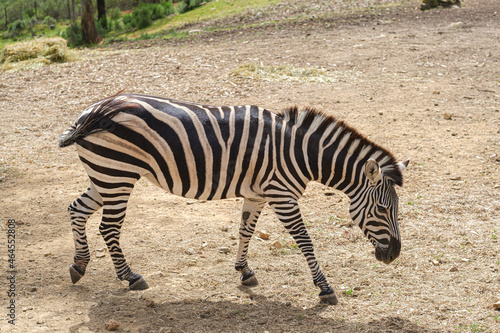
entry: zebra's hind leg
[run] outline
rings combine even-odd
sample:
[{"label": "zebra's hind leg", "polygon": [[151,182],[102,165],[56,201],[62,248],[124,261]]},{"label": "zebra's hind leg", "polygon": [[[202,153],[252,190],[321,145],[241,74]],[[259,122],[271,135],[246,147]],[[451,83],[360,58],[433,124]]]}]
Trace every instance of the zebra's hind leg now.
[{"label": "zebra's hind leg", "polygon": [[86,234],[86,223],[89,217],[102,206],[102,199],[100,195],[93,184],[91,182],[88,189],[77,199],[69,205],[68,209],[70,216],[75,246],[75,251],[74,262],[69,268],[71,279],[73,284],[77,283],[83,276],[90,259],[90,254]]},{"label": "zebra's hind leg", "polygon": [[113,262],[117,275],[120,280],[128,280],[130,290],[143,290],[149,288],[148,284],[141,275],[133,272],[125,259],[119,243],[121,229],[126,213],[127,204],[132,188],[126,190],[122,188],[122,190],[111,193],[101,194],[103,197],[103,215],[99,230],[108,248],[109,253]]},{"label": "zebra's hind leg", "polygon": [[338,300],[333,289],[328,283],[320,268],[315,256],[312,241],[304,225],[298,203],[295,199],[289,198],[281,198],[283,199],[274,198],[273,201],[268,202],[278,216],[280,220],[284,225],[286,229],[294,239],[305,257],[312,274],[314,284],[319,287],[321,291],[319,295],[321,302],[333,305],[337,304]]},{"label": "zebra's hind leg", "polygon": [[241,284],[249,286],[254,286],[258,284],[258,282],[254,272],[249,267],[247,261],[248,246],[255,229],[256,224],[262,210],[266,202],[263,200],[258,200],[246,198],[243,201],[241,225],[239,231],[239,246],[235,265],[235,269],[241,273]]}]

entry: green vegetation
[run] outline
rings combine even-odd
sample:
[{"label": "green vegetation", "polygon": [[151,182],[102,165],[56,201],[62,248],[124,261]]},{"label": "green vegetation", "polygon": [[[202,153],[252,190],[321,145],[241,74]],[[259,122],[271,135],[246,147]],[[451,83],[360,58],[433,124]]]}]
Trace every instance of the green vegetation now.
[{"label": "green vegetation", "polygon": [[[202,21],[222,18],[240,13],[250,8],[260,8],[279,2],[283,0],[220,0],[216,1],[206,0],[164,0],[159,3],[152,0],[106,0],[106,12],[107,16],[106,23],[97,20],[97,13],[94,14],[96,27],[100,35],[109,41],[146,39],[155,38],[174,38],[185,37],[189,33],[178,30],[185,26]],[[80,20],[76,15],[81,13],[79,1],[39,0],[35,2],[27,0],[0,0],[0,50],[7,44],[37,37],[53,37],[58,36],[68,39],[68,45],[73,47],[82,45]],[[97,5],[94,0],[94,11]]]}]

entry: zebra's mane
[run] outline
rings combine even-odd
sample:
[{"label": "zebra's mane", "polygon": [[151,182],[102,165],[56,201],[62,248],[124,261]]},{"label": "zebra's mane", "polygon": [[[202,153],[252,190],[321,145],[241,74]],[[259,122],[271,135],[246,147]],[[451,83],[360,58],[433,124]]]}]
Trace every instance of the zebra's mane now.
[{"label": "zebra's mane", "polygon": [[279,114],[289,126],[295,126],[304,129],[304,133],[307,131],[312,131],[320,136],[328,132],[328,137],[335,135],[339,138],[347,138],[348,141],[344,147],[350,147],[355,141],[360,140],[356,150],[363,150],[368,149],[366,156],[367,159],[371,158],[377,161],[381,168],[384,175],[392,180],[397,186],[403,186],[403,177],[402,172],[394,155],[388,150],[375,143],[362,134],[360,132],[343,121],[316,109],[308,107],[300,111],[297,106],[293,106],[284,110]]}]

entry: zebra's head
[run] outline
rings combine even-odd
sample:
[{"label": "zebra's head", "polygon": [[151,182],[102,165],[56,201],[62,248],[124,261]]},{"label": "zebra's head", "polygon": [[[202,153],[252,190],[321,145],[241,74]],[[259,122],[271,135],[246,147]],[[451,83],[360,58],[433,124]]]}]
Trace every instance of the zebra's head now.
[{"label": "zebra's head", "polygon": [[[402,186],[402,178],[397,179],[391,178],[391,173],[385,174],[375,159],[369,159],[366,163],[364,169],[364,183],[363,190],[356,195],[356,197],[351,199],[350,213],[353,220],[361,229],[365,235],[375,247],[375,255],[378,260],[388,264],[398,257],[400,253],[401,245],[398,222],[398,196],[395,189],[395,185]],[[395,164],[393,169],[398,168],[396,172],[400,175],[407,167],[409,160]]]}]

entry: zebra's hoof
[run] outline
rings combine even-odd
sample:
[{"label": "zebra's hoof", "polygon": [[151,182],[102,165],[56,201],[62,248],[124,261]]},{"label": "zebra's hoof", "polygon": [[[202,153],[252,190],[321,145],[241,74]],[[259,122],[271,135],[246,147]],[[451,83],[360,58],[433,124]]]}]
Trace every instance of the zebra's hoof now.
[{"label": "zebra's hoof", "polygon": [[140,276],[136,279],[129,282],[129,286],[130,290],[144,290],[149,288],[149,286],[145,279],[142,276],[138,275]]},{"label": "zebra's hoof", "polygon": [[325,303],[331,305],[335,305],[339,302],[338,301],[337,297],[334,291],[330,287],[330,290],[326,291],[322,291],[319,295],[319,297],[322,303]]},{"label": "zebra's hoof", "polygon": [[254,272],[252,272],[249,274],[241,277],[241,284],[245,285],[246,286],[256,286],[258,285],[258,281],[256,277]]},{"label": "zebra's hoof", "polygon": [[83,277],[84,273],[85,272],[81,272],[81,270],[74,264],[72,264],[69,269],[70,274],[71,278],[73,284],[75,284]]}]

